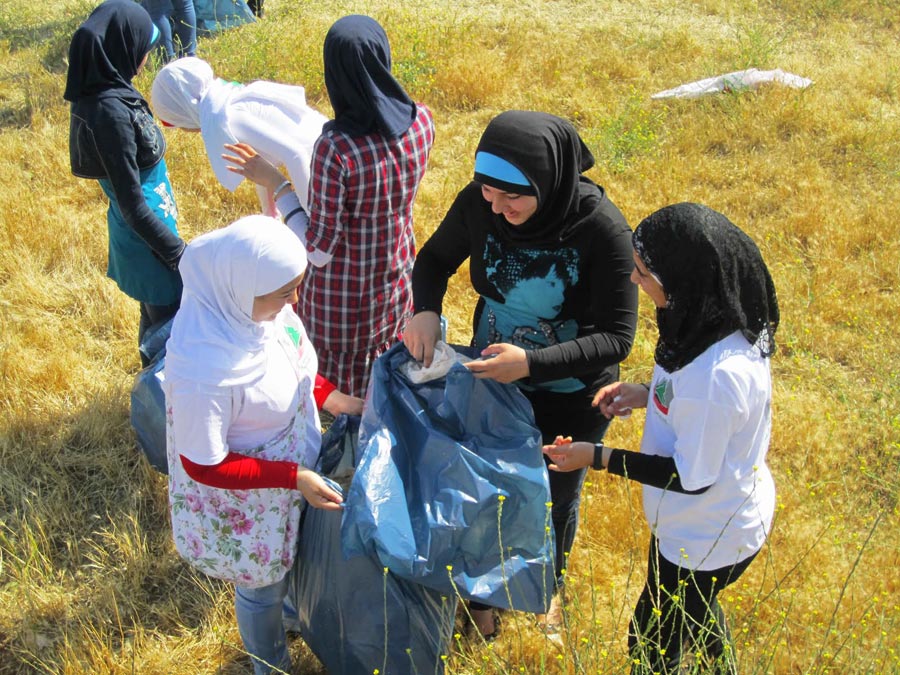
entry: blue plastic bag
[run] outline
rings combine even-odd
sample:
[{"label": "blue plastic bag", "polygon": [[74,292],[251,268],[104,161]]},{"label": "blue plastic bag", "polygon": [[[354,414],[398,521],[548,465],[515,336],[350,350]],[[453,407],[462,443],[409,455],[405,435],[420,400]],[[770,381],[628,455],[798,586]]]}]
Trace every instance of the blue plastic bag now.
[{"label": "blue plastic bag", "polygon": [[[361,556],[344,561],[340,542],[341,512],[306,507],[300,527],[299,548],[290,582],[289,598],[297,614],[296,623],[305,642],[330,673],[351,675],[379,672],[387,675],[417,673],[444,673],[444,660],[440,657],[447,654],[456,611],[457,599],[412,582],[401,579],[387,571],[374,556]],[[332,482],[331,486],[340,492],[340,487]]]},{"label": "blue plastic bag", "polygon": [[136,375],[131,392],[130,422],[137,436],[138,444],[152,466],[164,474],[168,474],[168,467],[166,445],[166,429],[165,398],[162,386],[165,352],[165,345],[171,333],[173,318],[161,324],[151,326],[145,333],[139,348],[144,357],[150,359],[149,364]]},{"label": "blue plastic bag", "polygon": [[411,384],[398,368],[412,358],[401,343],[375,361],[360,430],[361,460],[348,492],[342,529],[344,555],[374,555],[397,576],[420,583],[448,595],[477,600],[494,606],[539,613],[546,612],[554,586],[553,549],[548,476],[530,403],[515,386],[475,377],[459,363],[452,366],[445,378],[422,384]]},{"label": "blue plastic bag", "polygon": [[358,461],[358,436],[360,424],[360,417],[356,415],[339,414],[332,422],[322,436],[318,467],[321,473],[338,481],[342,478],[351,476]]}]

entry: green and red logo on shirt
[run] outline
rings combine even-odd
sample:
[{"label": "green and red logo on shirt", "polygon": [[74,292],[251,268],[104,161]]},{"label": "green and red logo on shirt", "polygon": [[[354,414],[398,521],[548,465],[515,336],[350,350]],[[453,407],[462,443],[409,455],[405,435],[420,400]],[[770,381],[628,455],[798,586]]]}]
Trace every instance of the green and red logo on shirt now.
[{"label": "green and red logo on shirt", "polygon": [[672,381],[668,379],[664,379],[657,382],[653,390],[653,402],[658,410],[664,415],[668,414],[670,404],[673,398]]},{"label": "green and red logo on shirt", "polygon": [[285,326],[285,331],[291,340],[295,347],[299,347],[300,337],[300,332],[296,329],[289,326]]}]

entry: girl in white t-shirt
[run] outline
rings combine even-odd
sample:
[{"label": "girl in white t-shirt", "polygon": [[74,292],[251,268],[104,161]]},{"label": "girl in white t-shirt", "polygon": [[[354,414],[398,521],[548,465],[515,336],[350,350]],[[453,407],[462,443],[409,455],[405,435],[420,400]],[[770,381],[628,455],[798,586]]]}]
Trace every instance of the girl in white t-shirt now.
[{"label": "girl in white t-shirt", "polygon": [[185,293],[167,345],[164,390],[166,395],[169,496],[173,535],[178,552],[201,572],[236,584],[235,610],[241,637],[257,675],[291,670],[281,613],[297,543],[300,510],[304,501],[317,508],[339,510],[341,498],[315,470],[321,443],[318,404],[334,414],[361,411],[362,402],[317,382],[317,357],[293,308],[306,266],[305,248],[296,235],[274,217],[251,216],[192,240],[180,263]]},{"label": "girl in white t-shirt", "polygon": [[627,416],[633,408],[648,407],[640,453],[561,438],[545,449],[553,470],[568,471],[590,465],[643,483],[644,512],[651,529],[647,582],[635,608],[629,634],[633,673],[677,673],[686,642],[692,653],[703,652],[711,672],[736,673],[734,652],[717,594],[741,575],[766,541],[775,508],[775,485],[765,461],[771,430],[771,384],[769,358],[775,350],[774,335],[780,319],[773,281],[755,243],[723,215],[700,204],[681,203],[661,209],[644,220],[633,234],[635,269],[631,278],[656,304],[659,335],[651,384],[614,383],[599,390],[593,402],[606,416]]}]

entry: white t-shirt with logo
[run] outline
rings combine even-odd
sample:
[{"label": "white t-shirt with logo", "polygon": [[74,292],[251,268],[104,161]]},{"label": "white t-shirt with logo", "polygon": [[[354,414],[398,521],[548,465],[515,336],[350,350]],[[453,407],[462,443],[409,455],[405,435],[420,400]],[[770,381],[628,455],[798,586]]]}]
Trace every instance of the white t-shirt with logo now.
[{"label": "white t-shirt with logo", "polygon": [[[317,364],[315,353],[303,326],[289,306],[284,311],[286,326],[294,331],[298,344],[294,345],[284,335],[266,345],[268,368],[260,380],[251,384],[226,387],[201,384],[175,377],[166,377],[163,387],[173,424],[171,439],[179,453],[197,464],[215,465],[223,461],[230,451],[241,453],[254,449],[269,441],[289,426],[298,412],[301,396],[305,396],[307,446],[298,460],[305,466],[313,466],[318,455],[321,439],[320,423],[313,393]],[[296,359],[288,351],[293,349],[298,353]]]},{"label": "white t-shirt with logo", "polygon": [[770,529],[775,507],[775,484],[765,461],[771,433],[771,379],[769,363],[738,331],[714,344],[683,368],[669,374],[657,365],[654,370],[641,449],[642,453],[674,458],[682,486],[688,491],[710,486],[706,492],[696,495],[682,494],[645,485],[643,489],[644,512],[648,522],[659,543],[659,551],[669,562],[689,569],[713,570],[739,563],[761,548]]}]

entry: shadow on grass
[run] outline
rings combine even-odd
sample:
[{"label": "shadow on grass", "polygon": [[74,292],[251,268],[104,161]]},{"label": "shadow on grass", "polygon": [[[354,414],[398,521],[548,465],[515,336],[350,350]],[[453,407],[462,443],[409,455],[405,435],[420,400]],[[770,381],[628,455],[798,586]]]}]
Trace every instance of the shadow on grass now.
[{"label": "shadow on grass", "polygon": [[[183,643],[183,635],[215,625],[224,594],[231,595],[230,585],[197,574],[176,552],[171,542],[165,477],[152,469],[138,448],[128,421],[127,397],[117,391],[97,395],[84,408],[64,418],[15,421],[0,433],[0,673],[117,671],[131,663],[148,673],[147,652],[168,652],[170,644]],[[237,649],[223,645],[219,672],[242,672],[248,662]]]},{"label": "shadow on grass", "polygon": [[[31,124],[35,114],[53,100],[61,101],[62,88],[57,92],[55,83],[49,92],[47,83],[48,75],[56,82],[60,76],[64,82],[68,65],[67,54],[72,35],[94,7],[86,3],[83,8],[77,8],[69,13],[69,18],[25,26],[0,13],[0,44],[9,55],[0,85],[5,91],[0,96],[0,130],[7,129],[26,128]],[[32,56],[27,52],[34,52],[37,60]]]}]

